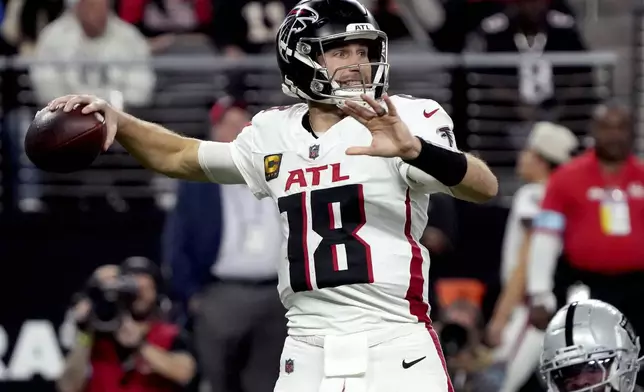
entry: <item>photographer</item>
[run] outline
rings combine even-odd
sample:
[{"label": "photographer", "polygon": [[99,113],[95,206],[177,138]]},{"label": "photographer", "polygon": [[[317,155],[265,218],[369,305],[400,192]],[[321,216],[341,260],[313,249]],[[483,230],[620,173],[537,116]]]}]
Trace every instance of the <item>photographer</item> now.
[{"label": "photographer", "polygon": [[437,328],[445,356],[448,370],[456,392],[497,392],[502,384],[504,375],[503,368],[494,365],[494,361],[490,350],[481,342],[482,316],[478,307],[468,300],[459,299],[454,301],[441,312],[441,318]]},{"label": "photographer", "polygon": [[188,341],[177,326],[164,322],[160,316],[159,303],[162,279],[159,269],[150,260],[140,257],[133,257],[126,260],[121,266],[109,265],[98,268],[92,276],[72,311],[78,328],[76,343],[68,355],[63,373],[57,383],[57,389],[61,392],[168,392],[184,390],[192,381],[196,372],[196,363]]}]

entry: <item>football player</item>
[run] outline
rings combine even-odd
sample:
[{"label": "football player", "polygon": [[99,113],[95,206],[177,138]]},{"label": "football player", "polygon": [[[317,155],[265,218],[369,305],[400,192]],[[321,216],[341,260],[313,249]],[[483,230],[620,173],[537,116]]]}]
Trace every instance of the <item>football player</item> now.
[{"label": "football player", "polygon": [[517,171],[520,177],[527,182],[515,193],[506,226],[502,250],[501,277],[503,289],[495,307],[493,315],[487,328],[487,336],[489,343],[498,347],[496,354],[499,359],[507,363],[505,380],[500,392],[517,392],[534,372],[538,364],[543,332],[528,324],[529,307],[525,304],[526,294],[526,276],[528,265],[528,254],[532,229],[532,221],[537,214],[545,192],[546,183],[551,173],[556,167],[569,161],[578,144],[577,137],[567,128],[548,122],[537,122],[531,130],[525,148],[521,151],[517,164]]},{"label": "football player", "polygon": [[639,365],[638,356],[640,348],[639,338],[624,315],[613,306],[598,300],[584,300],[567,305],[557,312],[546,328],[540,363],[540,372],[547,384],[548,392],[633,392]]},{"label": "football player", "polygon": [[109,131],[106,148],[116,139],[146,167],[171,177],[224,183],[246,183],[257,198],[272,197],[281,211],[286,242],[285,257],[280,267],[278,291],[287,310],[289,336],[284,346],[276,392],[390,391],[423,387],[433,391],[452,391],[436,333],[431,327],[427,297],[428,252],[418,241],[426,225],[429,193],[442,192],[475,202],[485,202],[496,195],[498,186],[495,176],[481,160],[457,150],[450,117],[435,101],[404,96],[387,96],[388,80],[387,38],[368,11],[356,0],[310,0],[300,2],[286,17],[275,40],[284,93],[306,102],[292,106],[262,110],[231,144],[190,139],[117,110],[98,98],[80,95],[62,97],[51,102],[48,108],[70,110],[77,104],[86,104],[83,113],[103,112]]}]

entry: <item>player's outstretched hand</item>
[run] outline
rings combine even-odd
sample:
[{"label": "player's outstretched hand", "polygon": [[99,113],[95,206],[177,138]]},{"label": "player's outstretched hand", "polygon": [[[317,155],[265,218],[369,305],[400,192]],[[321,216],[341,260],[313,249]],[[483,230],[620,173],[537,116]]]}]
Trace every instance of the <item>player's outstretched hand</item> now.
[{"label": "player's outstretched hand", "polygon": [[116,110],[106,101],[95,96],[89,95],[66,95],[52,100],[47,106],[48,110],[55,111],[62,108],[65,112],[69,112],[78,105],[85,105],[81,112],[85,114],[96,113],[101,113],[104,117],[107,130],[107,136],[103,149],[106,151],[113,143],[117,132],[118,114]]},{"label": "player's outstretched hand", "polygon": [[404,159],[415,159],[420,152],[421,146],[420,142],[410,131],[406,124],[402,121],[388,95],[382,95],[387,108],[383,108],[376,100],[362,93],[361,98],[370,105],[371,109],[362,106],[349,100],[341,108],[344,113],[354,118],[368,129],[372,135],[372,141],[370,146],[357,147],[351,147],[346,150],[346,155],[364,155],[386,157],[400,157]]}]

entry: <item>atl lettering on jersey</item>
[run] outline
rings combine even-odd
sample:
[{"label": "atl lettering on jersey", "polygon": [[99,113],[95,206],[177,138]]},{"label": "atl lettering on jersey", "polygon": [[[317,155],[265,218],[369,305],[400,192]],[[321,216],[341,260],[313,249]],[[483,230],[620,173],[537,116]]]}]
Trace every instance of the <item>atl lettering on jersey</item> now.
[{"label": "atl lettering on jersey", "polygon": [[[385,323],[415,323],[428,321],[427,282],[429,267],[429,253],[417,242],[426,227],[429,193],[450,191],[440,183],[421,186],[406,178],[409,166],[400,159],[362,156],[348,156],[345,152],[348,147],[370,145],[371,133],[351,117],[345,118],[317,138],[303,127],[302,119],[308,108],[304,104],[261,111],[233,143],[233,159],[253,192],[258,198],[271,197],[276,201],[283,221],[283,230],[287,239],[285,253],[279,269],[279,293],[288,310],[290,335],[320,335],[359,332],[379,328]],[[434,101],[394,95],[392,99],[402,119],[414,134],[449,149],[456,149],[452,133],[453,123],[447,113]]]}]

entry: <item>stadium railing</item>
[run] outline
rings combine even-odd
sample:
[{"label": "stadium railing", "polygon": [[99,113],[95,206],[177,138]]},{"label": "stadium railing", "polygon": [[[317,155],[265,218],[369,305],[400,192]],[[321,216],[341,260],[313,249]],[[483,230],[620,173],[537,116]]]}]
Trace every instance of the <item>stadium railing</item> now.
[{"label": "stadium railing", "polygon": [[[588,119],[595,103],[611,96],[613,91],[613,73],[618,57],[610,52],[559,53],[542,55],[538,60],[548,62],[554,71],[551,86],[530,82],[520,70],[525,69],[527,58],[512,54],[475,54],[453,55],[393,53],[391,57],[390,94],[400,93],[436,100],[453,116],[458,146],[478,154],[488,162],[500,177],[502,196],[511,196],[518,185],[513,172],[516,155],[523,144],[530,125],[535,121],[549,119],[567,125],[581,137],[585,134]],[[22,140],[32,116],[44,103],[37,100],[28,73],[30,67],[43,64],[27,58],[0,58],[2,76],[2,124],[0,131],[2,166],[3,203],[10,208],[30,209],[28,201],[43,200],[69,204],[74,208],[91,208],[97,200],[112,210],[126,212],[141,200],[164,209],[173,206],[174,182],[145,170],[119,146],[100,156],[91,168],[81,172],[63,175],[43,173],[33,168],[22,150]],[[157,77],[155,92],[150,104],[140,107],[125,107],[129,112],[147,120],[160,123],[180,133],[201,138],[206,137],[209,128],[208,111],[213,102],[228,91],[234,91],[247,101],[252,113],[270,106],[289,104],[295,102],[281,92],[279,75],[274,56],[251,56],[237,60],[208,56],[156,57],[147,64],[155,70]],[[87,60],[70,63],[45,63],[66,69],[82,65],[95,68],[135,65],[131,62],[114,62],[103,64]],[[525,89],[537,91],[537,95],[546,90],[543,96],[531,99]]]}]

